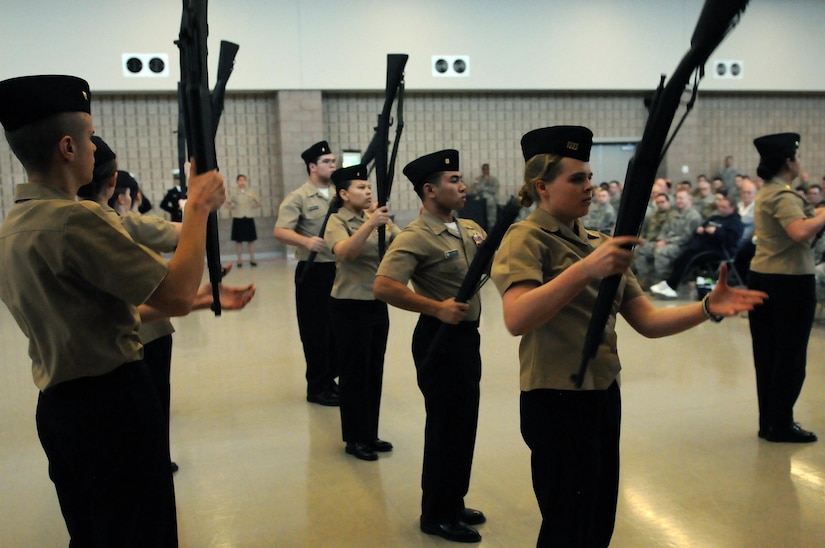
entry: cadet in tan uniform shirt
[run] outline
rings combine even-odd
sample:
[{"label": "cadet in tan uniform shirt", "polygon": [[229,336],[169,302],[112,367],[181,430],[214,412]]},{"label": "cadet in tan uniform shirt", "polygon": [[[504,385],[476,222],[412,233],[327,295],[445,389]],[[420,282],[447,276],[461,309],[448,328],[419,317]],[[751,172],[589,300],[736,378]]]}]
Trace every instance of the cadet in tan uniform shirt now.
[{"label": "cadet in tan uniform shirt", "polygon": [[[462,179],[457,150],[445,150],[421,157],[406,166],[404,171],[423,203],[423,213],[398,235],[379,266],[374,287],[376,297],[394,306],[421,313],[413,335],[412,347],[419,387],[424,397],[427,413],[422,478],[422,509],[420,524],[422,531],[454,541],[479,542],[482,536],[472,526],[487,520],[480,511],[465,507],[464,498],[468,492],[477,427],[481,370],[479,323],[481,304],[477,293],[466,303],[456,303],[455,298],[480,244],[487,234],[473,220],[457,218],[453,212],[465,206],[467,188]],[[452,324],[449,342],[432,349],[432,355],[427,361],[430,344],[443,323]],[[415,291],[406,285],[411,280]]]},{"label": "cadet in tan uniform shirt", "polygon": [[[106,211],[113,215],[134,241],[158,253],[172,253],[178,244],[182,223],[169,221],[153,215],[143,216],[131,209],[137,204],[130,198],[139,194],[139,184],[127,171],[117,171],[117,156],[103,139],[96,135],[91,139],[95,146],[95,163],[92,182],[78,189],[77,197],[96,201]],[[156,388],[163,408],[168,453],[170,406],[170,377],[174,327],[168,317],[164,316],[152,321],[142,319],[138,333],[143,347],[143,357]],[[222,284],[220,290],[222,310],[237,310],[243,308],[255,294],[254,284],[243,287],[232,287]],[[211,284],[207,283],[199,289],[193,308],[204,310],[212,306]],[[122,191],[121,197],[127,198],[118,203],[119,212],[107,205],[117,189]],[[179,467],[170,457],[171,469],[175,473]],[[143,312],[148,312],[147,307],[142,305]]]},{"label": "cadet in tan uniform shirt", "polygon": [[[725,272],[706,302],[658,310],[647,300],[629,268],[635,254],[622,246],[639,245],[642,240],[628,236],[613,238],[584,228],[580,220],[588,211],[594,188],[589,162],[593,134],[585,127],[559,126],[531,131],[521,139],[525,162],[524,184],[519,194],[523,207],[538,203],[537,211],[508,230],[494,260],[491,276],[502,296],[505,325],[512,334],[520,336],[521,433],[531,450],[533,485],[543,518],[538,546],[608,546],[613,532],[618,490],[618,460],[620,420],[619,362],[615,329],[615,314],[619,311],[633,328],[646,337],[659,337],[681,332],[709,318],[717,320],[752,308],[765,294],[728,288]],[[623,275],[604,334],[604,342],[590,363],[582,389],[578,391],[570,376],[578,372],[585,337],[602,278],[618,274]]]},{"label": "cadet in tan uniform shirt", "polygon": [[248,188],[247,175],[239,174],[236,178],[237,187],[229,195],[226,206],[232,213],[232,220],[231,239],[236,243],[237,263],[238,267],[242,267],[242,243],[247,242],[250,260],[250,266],[257,267],[254,256],[257,237],[255,222],[252,209],[261,207],[261,201],[255,192]]},{"label": "cadet in tan uniform shirt", "polygon": [[73,545],[128,546],[177,546],[177,535],[173,484],[168,458],[164,451],[161,405],[140,355],[138,304],[145,303],[167,315],[181,315],[190,311],[203,274],[206,217],[222,205],[226,194],[221,176],[215,170],[192,178],[187,220],[183,224],[178,251],[168,265],[154,253],[136,244],[111,215],[94,202],[74,200],[78,189],[92,179],[95,152],[88,83],[72,76],[33,76],[0,81],[0,118],[9,144],[27,172],[28,183],[17,185],[14,204],[0,229],[0,296],[28,339],[34,382],[40,390],[37,408],[38,434],[49,461],[49,471]]},{"label": "cadet in tan uniform shirt", "polygon": [[372,287],[379,262],[378,227],[385,227],[386,240],[389,244],[401,230],[391,222],[387,205],[367,214],[373,199],[365,165],[358,165],[336,170],[332,176],[336,191],[333,201],[338,210],[329,220],[325,233],[326,243],[336,256],[336,276],[332,291],[331,311],[340,363],[339,378],[342,433],[346,452],[360,459],[370,461],[377,460],[376,452],[392,451],[393,445],[378,438],[379,413],[382,389],[384,361],[389,325],[387,304],[374,298]]},{"label": "cadet in tan uniform shirt", "polygon": [[[320,233],[332,197],[331,176],[336,168],[336,159],[326,141],[320,141],[301,153],[309,178],[302,186],[287,195],[280,207],[273,236],[284,244],[296,246],[296,257],[299,261],[295,273],[295,290],[297,319],[306,362],[307,400],[320,405],[339,406],[338,387],[334,380],[337,375],[337,365],[332,358],[336,354],[334,339],[329,311],[332,288],[335,276],[335,258]],[[318,253],[312,264],[307,261],[311,253]]]},{"label": "cadet in tan uniform shirt", "polygon": [[759,437],[772,442],[806,443],[816,441],[817,437],[794,422],[793,407],[800,394],[805,376],[808,340],[815,313],[814,253],[811,245],[817,233],[825,228],[825,209],[813,210],[813,206],[793,190],[791,183],[801,172],[798,150],[800,136],[794,132],[757,137],[754,143],[760,154],[758,173],[766,182],[756,197],[754,212],[756,251],[751,263],[748,284],[750,288],[764,291],[771,297],[764,306],[752,311],[749,316],[752,337],[759,410]]}]

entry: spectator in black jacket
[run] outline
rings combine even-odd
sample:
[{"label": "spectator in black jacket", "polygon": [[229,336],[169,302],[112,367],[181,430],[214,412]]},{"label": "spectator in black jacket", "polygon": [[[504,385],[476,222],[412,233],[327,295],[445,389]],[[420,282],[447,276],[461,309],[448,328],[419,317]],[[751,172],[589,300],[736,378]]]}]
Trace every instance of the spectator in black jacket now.
[{"label": "spectator in black jacket", "polygon": [[[668,298],[677,298],[676,289],[691,266],[700,266],[708,262],[734,256],[736,252],[744,230],[744,226],[737,210],[737,206],[733,198],[717,193],[715,203],[717,213],[708,218],[703,224],[698,227],[686,250],[681,253],[674,261],[670,277],[650,288],[654,294]],[[696,256],[703,254],[700,258]]]}]

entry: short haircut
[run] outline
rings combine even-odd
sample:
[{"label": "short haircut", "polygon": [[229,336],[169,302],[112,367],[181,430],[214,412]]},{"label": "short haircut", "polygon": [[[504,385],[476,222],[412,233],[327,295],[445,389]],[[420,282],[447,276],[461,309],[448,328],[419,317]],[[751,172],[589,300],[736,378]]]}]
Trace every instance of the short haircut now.
[{"label": "short haircut", "polygon": [[55,147],[64,135],[68,135],[78,141],[83,137],[82,133],[84,128],[82,113],[76,112],[66,112],[50,116],[44,119],[24,126],[14,131],[6,131],[5,135],[12,151],[24,167],[27,172],[45,172],[49,170],[54,157]]}]

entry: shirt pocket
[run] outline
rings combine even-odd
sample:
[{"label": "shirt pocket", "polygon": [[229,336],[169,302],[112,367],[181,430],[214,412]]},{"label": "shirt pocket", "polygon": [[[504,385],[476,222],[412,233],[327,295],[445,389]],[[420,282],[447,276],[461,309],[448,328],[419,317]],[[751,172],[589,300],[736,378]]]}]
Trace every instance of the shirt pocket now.
[{"label": "shirt pocket", "polygon": [[328,206],[322,204],[310,202],[307,206],[305,216],[308,220],[315,220],[324,218],[328,210]]},{"label": "shirt pocket", "polygon": [[433,266],[434,271],[442,275],[454,275],[458,274],[463,276],[467,268],[466,264],[461,254],[458,250],[450,250],[452,251],[445,252],[437,262]]}]

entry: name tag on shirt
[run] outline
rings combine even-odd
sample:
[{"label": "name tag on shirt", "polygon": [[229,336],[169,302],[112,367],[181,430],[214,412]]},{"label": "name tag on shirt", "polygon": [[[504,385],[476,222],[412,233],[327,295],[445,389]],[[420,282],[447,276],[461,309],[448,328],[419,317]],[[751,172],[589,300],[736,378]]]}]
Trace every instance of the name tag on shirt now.
[{"label": "name tag on shirt", "polygon": [[459,253],[458,249],[454,249],[452,250],[446,251],[444,255],[446,259],[451,259],[456,257],[460,254]]},{"label": "name tag on shirt", "polygon": [[308,211],[314,211],[320,208],[320,206],[316,205],[312,205],[308,207]]}]

